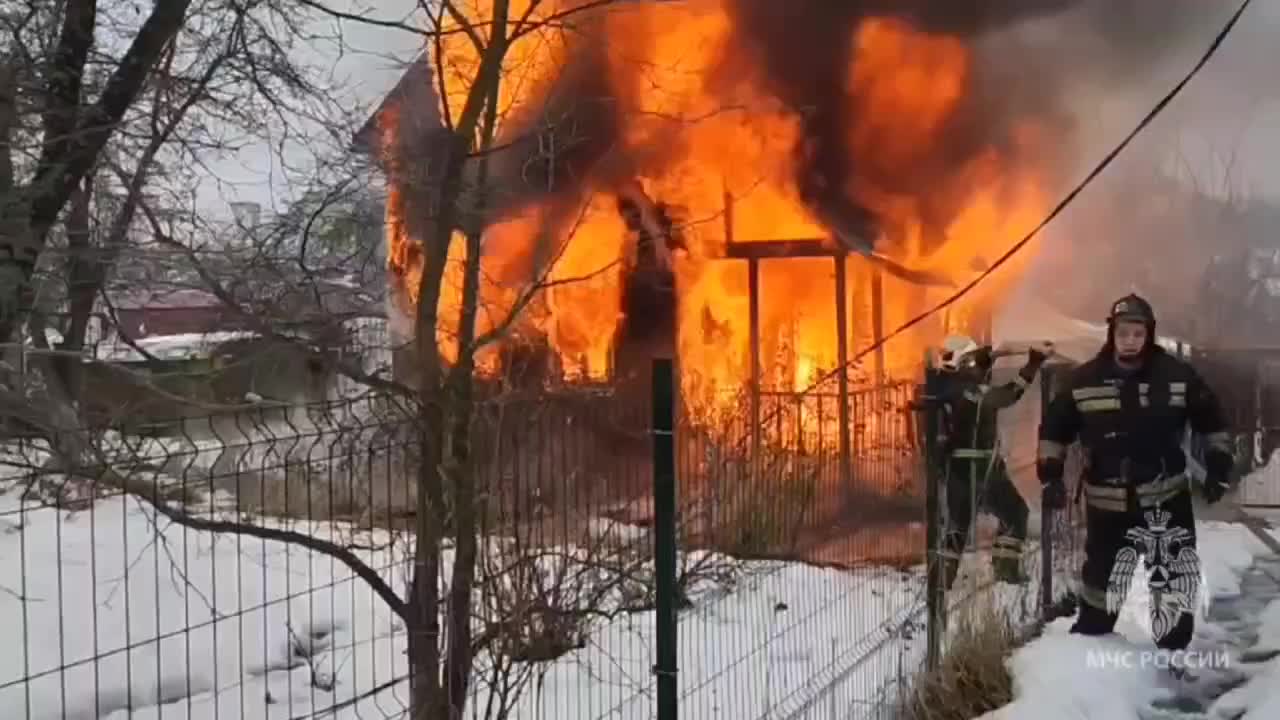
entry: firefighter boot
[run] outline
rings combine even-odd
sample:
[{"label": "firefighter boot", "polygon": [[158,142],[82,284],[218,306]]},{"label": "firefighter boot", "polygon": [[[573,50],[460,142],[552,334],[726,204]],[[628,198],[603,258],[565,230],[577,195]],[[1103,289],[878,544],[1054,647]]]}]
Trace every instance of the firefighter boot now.
[{"label": "firefighter boot", "polygon": [[1112,635],[1119,614],[1112,614],[1083,600],[1079,603],[1079,611],[1075,621],[1070,629],[1070,633],[1091,636]]}]

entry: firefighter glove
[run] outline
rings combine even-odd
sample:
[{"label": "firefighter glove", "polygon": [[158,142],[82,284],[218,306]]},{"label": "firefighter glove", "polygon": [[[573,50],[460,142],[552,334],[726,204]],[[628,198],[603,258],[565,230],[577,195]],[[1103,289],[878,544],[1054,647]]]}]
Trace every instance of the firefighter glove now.
[{"label": "firefighter glove", "polygon": [[1211,505],[1217,503],[1226,493],[1229,487],[1229,483],[1226,477],[1218,474],[1210,474],[1205,477],[1202,491],[1206,502]]},{"label": "firefighter glove", "polygon": [[1043,482],[1042,487],[1042,496],[1045,509],[1052,510],[1060,510],[1065,508],[1067,504],[1067,494],[1065,485],[1061,477]]},{"label": "firefighter glove", "polygon": [[1230,486],[1231,471],[1233,463],[1233,458],[1230,453],[1220,451],[1211,448],[1205,455],[1205,476],[1203,486],[1203,496],[1209,504],[1217,503],[1226,493]]},{"label": "firefighter glove", "polygon": [[989,346],[983,346],[972,352],[972,357],[975,365],[984,371],[989,370],[993,367],[995,359],[993,349]]}]

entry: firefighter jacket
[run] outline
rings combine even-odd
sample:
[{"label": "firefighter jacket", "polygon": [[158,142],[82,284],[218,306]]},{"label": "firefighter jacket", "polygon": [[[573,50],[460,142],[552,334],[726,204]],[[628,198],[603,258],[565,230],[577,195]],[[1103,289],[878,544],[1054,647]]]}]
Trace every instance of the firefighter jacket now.
[{"label": "firefighter jacket", "polygon": [[1142,366],[1129,372],[1116,365],[1109,353],[1103,353],[1074,370],[1067,385],[1051,401],[1040,425],[1037,467],[1042,483],[1061,481],[1067,447],[1078,439],[1085,453],[1084,490],[1088,505],[1104,510],[1129,512],[1158,505],[1190,488],[1183,446],[1187,427],[1206,438],[1206,465],[1209,475],[1226,479],[1233,461],[1227,426],[1218,399],[1189,364],[1154,346]]},{"label": "firefighter jacket", "polygon": [[950,376],[941,394],[948,456],[958,458],[990,457],[997,442],[998,431],[997,412],[1018,402],[1038,371],[1043,359],[1029,361],[1010,382],[999,385],[987,385],[973,375],[957,374]]}]

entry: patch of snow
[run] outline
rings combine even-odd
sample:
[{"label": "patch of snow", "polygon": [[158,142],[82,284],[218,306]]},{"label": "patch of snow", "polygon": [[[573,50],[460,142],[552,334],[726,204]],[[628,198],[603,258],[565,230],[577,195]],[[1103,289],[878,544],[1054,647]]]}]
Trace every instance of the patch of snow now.
[{"label": "patch of snow", "polygon": [[1259,629],[1258,639],[1254,646],[1255,649],[1262,651],[1275,651],[1280,652],[1280,600],[1275,600],[1270,603],[1261,615],[1261,625]]},{"label": "patch of snow", "polygon": [[[1143,614],[1144,607],[1129,607],[1146,602],[1140,579],[1134,582],[1113,636],[1087,637],[1068,634],[1074,618],[1062,618],[1048,625],[1043,635],[1016,651],[1008,662],[1014,677],[1015,701],[980,717],[976,720],[1137,720],[1178,715],[1152,715],[1151,704],[1174,697],[1165,667],[1154,653],[1154,645],[1142,624],[1133,620]],[[1229,523],[1198,523],[1198,544],[1210,594],[1216,599],[1240,595],[1242,575],[1256,558],[1268,552],[1266,546],[1241,525]],[[1247,684],[1223,696],[1208,717],[1231,717],[1243,720],[1259,720],[1280,717],[1280,660],[1273,660],[1264,668],[1240,668],[1236,652],[1228,653],[1227,671],[1242,670],[1249,678]],[[1196,636],[1189,650],[1201,653],[1200,658],[1220,658],[1233,634],[1233,629],[1210,621],[1198,616]],[[1274,601],[1265,612],[1257,646],[1273,647],[1280,642],[1280,607]]]},{"label": "patch of snow", "polygon": [[[1261,504],[1280,504],[1280,460],[1280,449],[1276,449],[1265,463],[1256,468],[1241,480],[1239,495],[1244,501]],[[1255,435],[1254,442],[1260,446],[1254,448],[1255,455],[1261,458],[1260,435]]]},{"label": "patch of snow", "polygon": [[[0,703],[16,716],[39,718],[103,718],[146,717],[140,710],[216,691],[225,717],[258,717],[267,687],[281,677],[297,678],[304,670],[294,649],[303,640],[311,649],[314,667],[332,670],[338,662],[370,664],[375,646],[396,634],[396,620],[375,595],[344,568],[326,557],[281,544],[194,532],[155,518],[152,510],[129,498],[101,501],[88,512],[66,513],[47,508],[26,510],[12,494],[0,499],[0,515],[20,523],[22,531],[0,536],[0,560],[7,569],[0,599],[0,634],[12,643],[0,659]],[[363,558],[390,579],[397,566],[389,552],[368,552]]]},{"label": "patch of snow", "polygon": [[[193,333],[151,336],[135,341],[136,345],[146,353],[160,360],[182,360],[203,358],[207,357],[221,345],[236,341],[258,338],[256,333],[244,331],[219,331],[206,333]],[[99,361],[110,362],[145,362],[147,357],[131,346],[123,342],[117,342],[98,346],[96,355]]]},{"label": "patch of snow", "polygon": [[[1251,678],[1246,684],[1227,693],[1217,700],[1210,709],[1214,717],[1233,718],[1237,720],[1271,720],[1280,716],[1280,655],[1252,665],[1246,669]],[[1255,652],[1280,653],[1280,600],[1273,600],[1262,614],[1258,640],[1251,649]]]},{"label": "patch of snow", "polygon": [[1136,708],[1148,705],[1159,697],[1157,668],[1151,667],[1122,671],[1092,667],[1090,660],[1093,653],[1132,653],[1133,645],[1122,637],[1087,638],[1068,634],[1071,618],[1056,620],[1046,628],[1045,635],[1016,652],[1009,662],[1013,676],[1016,701],[977,720],[1137,720]]},{"label": "patch of snow", "polygon": [[[337,707],[331,718],[396,717],[408,701],[405,633],[394,613],[341,563],[303,548],[255,539],[198,532],[157,519],[151,507],[128,497],[102,500],[88,510],[69,512],[20,504],[15,491],[0,497],[0,517],[21,530],[0,532],[0,635],[10,642],[0,659],[0,704],[14,717],[51,718],[289,718]],[[775,563],[751,563],[736,584],[693,593],[694,606],[680,614],[680,679],[685,713],[753,718],[766,706],[782,711],[811,704],[840,673],[846,673],[844,708],[911,669],[923,646],[923,633],[900,632],[922,609],[923,583],[919,573],[880,568],[845,571]],[[633,612],[596,623],[584,648],[538,666],[542,677],[520,699],[511,716],[552,718],[653,717],[655,617],[652,612]],[[382,549],[355,551],[394,587],[402,590],[406,575],[404,543]],[[283,528],[375,548],[389,538],[332,524],[280,523]],[[641,529],[602,524],[592,529],[621,543],[645,536]],[[474,707],[482,708],[489,697],[483,672],[477,674]]]},{"label": "patch of snow", "polygon": [[1212,597],[1224,597],[1237,595],[1241,592],[1240,577],[1256,558],[1269,552],[1268,548],[1254,535],[1237,522],[1197,522],[1198,547],[1202,568],[1208,579],[1209,590]]}]

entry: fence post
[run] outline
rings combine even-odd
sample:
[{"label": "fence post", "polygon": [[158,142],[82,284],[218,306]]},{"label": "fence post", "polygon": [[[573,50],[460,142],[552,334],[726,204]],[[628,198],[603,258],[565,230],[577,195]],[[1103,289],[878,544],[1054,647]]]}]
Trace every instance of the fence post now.
[{"label": "fence post", "polygon": [[945,588],[943,559],[940,552],[942,540],[942,505],[940,497],[942,479],[938,440],[941,430],[938,405],[940,375],[933,366],[931,356],[926,356],[923,392],[915,408],[923,414],[923,441],[922,452],[925,469],[926,495],[926,591],[927,627],[926,669],[933,670],[940,665],[942,641],[946,623]]},{"label": "fence post", "polygon": [[653,485],[656,586],[656,650],[657,720],[677,720],[677,660],[676,480],[674,446],[675,386],[673,360],[664,358],[653,360],[652,381]]},{"label": "fence post", "polygon": [[[1053,537],[1054,511],[1048,508],[1042,492],[1041,501],[1040,546],[1041,574],[1040,601],[1041,619],[1044,623],[1050,620],[1054,604],[1053,585]],[[1054,395],[1055,375],[1053,366],[1046,366],[1042,369],[1040,380],[1041,407],[1039,412],[1042,420]]]}]

